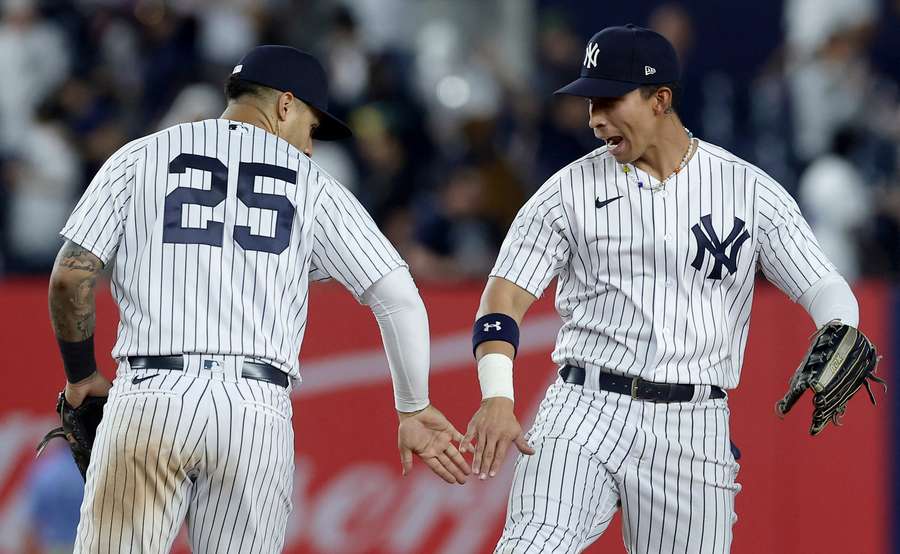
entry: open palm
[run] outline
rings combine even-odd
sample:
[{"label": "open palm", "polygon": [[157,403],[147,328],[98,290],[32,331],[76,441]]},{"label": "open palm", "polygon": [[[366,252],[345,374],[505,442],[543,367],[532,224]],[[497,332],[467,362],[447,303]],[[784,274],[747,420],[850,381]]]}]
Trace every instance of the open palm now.
[{"label": "open palm", "polygon": [[472,470],[452,441],[461,441],[463,436],[446,418],[441,412],[431,405],[425,409],[410,416],[401,416],[398,432],[398,442],[403,470],[403,475],[407,475],[411,470],[413,461],[413,454],[418,455],[431,470],[449,483],[463,484]]}]

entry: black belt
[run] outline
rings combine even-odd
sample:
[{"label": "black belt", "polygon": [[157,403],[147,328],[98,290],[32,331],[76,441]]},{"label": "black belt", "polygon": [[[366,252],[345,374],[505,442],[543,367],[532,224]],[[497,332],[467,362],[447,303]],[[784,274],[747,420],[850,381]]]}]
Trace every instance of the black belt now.
[{"label": "black belt", "polygon": [[[241,374],[243,378],[252,379],[270,383],[283,387],[287,387],[289,383],[288,375],[274,366],[259,362],[243,361]],[[183,370],[184,364],[182,355],[174,355],[172,356],[136,356],[127,358],[132,369],[150,369]]]},{"label": "black belt", "polygon": [[[695,385],[658,383],[644,380],[638,377],[630,377],[603,372],[599,372],[599,389],[630,396],[635,399],[661,403],[676,402],[685,402],[693,399],[695,392]],[[566,365],[559,372],[565,383],[583,386],[586,378],[586,373],[584,368]],[[718,399],[727,397],[725,393],[719,386],[711,386],[710,399]]]}]

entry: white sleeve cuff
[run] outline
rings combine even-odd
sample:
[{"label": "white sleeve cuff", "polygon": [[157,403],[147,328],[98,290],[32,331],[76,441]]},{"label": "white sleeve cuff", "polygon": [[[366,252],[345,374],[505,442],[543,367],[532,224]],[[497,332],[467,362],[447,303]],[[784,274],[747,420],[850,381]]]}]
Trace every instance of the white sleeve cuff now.
[{"label": "white sleeve cuff", "polygon": [[822,278],[800,296],[798,302],[803,306],[813,319],[818,329],[830,321],[837,319],[848,326],[859,327],[859,309],[857,301],[847,282],[838,273],[831,273]]}]

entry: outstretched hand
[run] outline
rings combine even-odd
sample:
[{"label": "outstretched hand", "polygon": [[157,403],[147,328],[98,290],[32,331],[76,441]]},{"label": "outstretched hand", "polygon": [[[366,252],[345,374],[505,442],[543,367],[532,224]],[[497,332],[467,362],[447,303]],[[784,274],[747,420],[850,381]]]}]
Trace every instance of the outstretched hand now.
[{"label": "outstretched hand", "polygon": [[[513,413],[513,400],[502,397],[493,397],[484,400],[479,409],[473,416],[468,426],[467,433],[463,440],[462,451],[470,450],[474,452],[472,468],[483,479],[495,476],[501,467],[510,444],[513,443],[522,454],[531,455],[535,452],[525,439],[521,426]],[[474,438],[477,442],[473,448],[471,442]]]},{"label": "outstretched hand", "polygon": [[460,442],[463,436],[438,409],[430,405],[423,410],[409,414],[400,413],[400,422],[398,430],[398,445],[404,477],[412,470],[413,454],[418,455],[431,470],[447,482],[453,484],[464,484],[472,470],[452,441]]}]

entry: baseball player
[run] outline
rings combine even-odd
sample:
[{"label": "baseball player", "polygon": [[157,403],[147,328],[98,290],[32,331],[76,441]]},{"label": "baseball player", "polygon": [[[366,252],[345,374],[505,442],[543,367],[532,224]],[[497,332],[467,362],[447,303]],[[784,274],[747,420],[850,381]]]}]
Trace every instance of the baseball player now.
[{"label": "baseball player", "polygon": [[[67,376],[63,410],[71,413],[89,398],[108,396],[88,467],[75,552],[167,552],[185,518],[192,552],[280,552],[291,505],[294,448],[290,392],[299,375],[298,354],[307,321],[308,280],[335,278],[374,312],[382,333],[393,380],[403,474],[411,469],[413,452],[448,483],[464,483],[470,469],[451,441],[463,438],[428,400],[428,316],[405,264],[354,197],[312,161],[313,139],[330,140],[350,136],[349,128],[328,112],[325,71],[314,57],[286,46],[260,46],[246,54],[225,85],[228,105],[221,118],[177,125],[125,145],[101,167],[61,233],[67,240],[57,259],[50,283],[50,309]],[[108,268],[121,318],[112,354],[119,364],[112,385],[96,370],[93,349],[95,281]]]},{"label": "baseball player", "polygon": [[[665,38],[649,30],[630,25],[601,30],[587,43],[580,78],[556,92],[587,98],[590,126],[605,145],[560,170],[523,206],[511,226],[482,297],[472,337],[484,401],[470,422],[464,445],[477,438],[472,468],[482,479],[495,476],[512,442],[521,453],[516,463],[506,522],[497,553],[581,552],[603,532],[621,507],[625,546],[630,553],[725,553],[731,548],[738,466],[730,443],[727,392],[738,384],[757,269],[806,309],[830,340],[834,328],[857,338],[858,308],[854,295],[823,254],[792,198],[764,172],[720,148],[690,135],[675,111],[680,70],[674,50]],[[513,361],[518,343],[518,326],[529,307],[557,276],[556,307],[563,321],[552,357],[560,367],[558,380],[548,389],[530,432],[525,436],[513,412]],[[844,409],[842,405],[813,425],[813,433]],[[874,368],[874,356],[866,358],[867,372]],[[795,396],[778,405],[786,412]],[[822,357],[810,356],[809,368]]]}]

